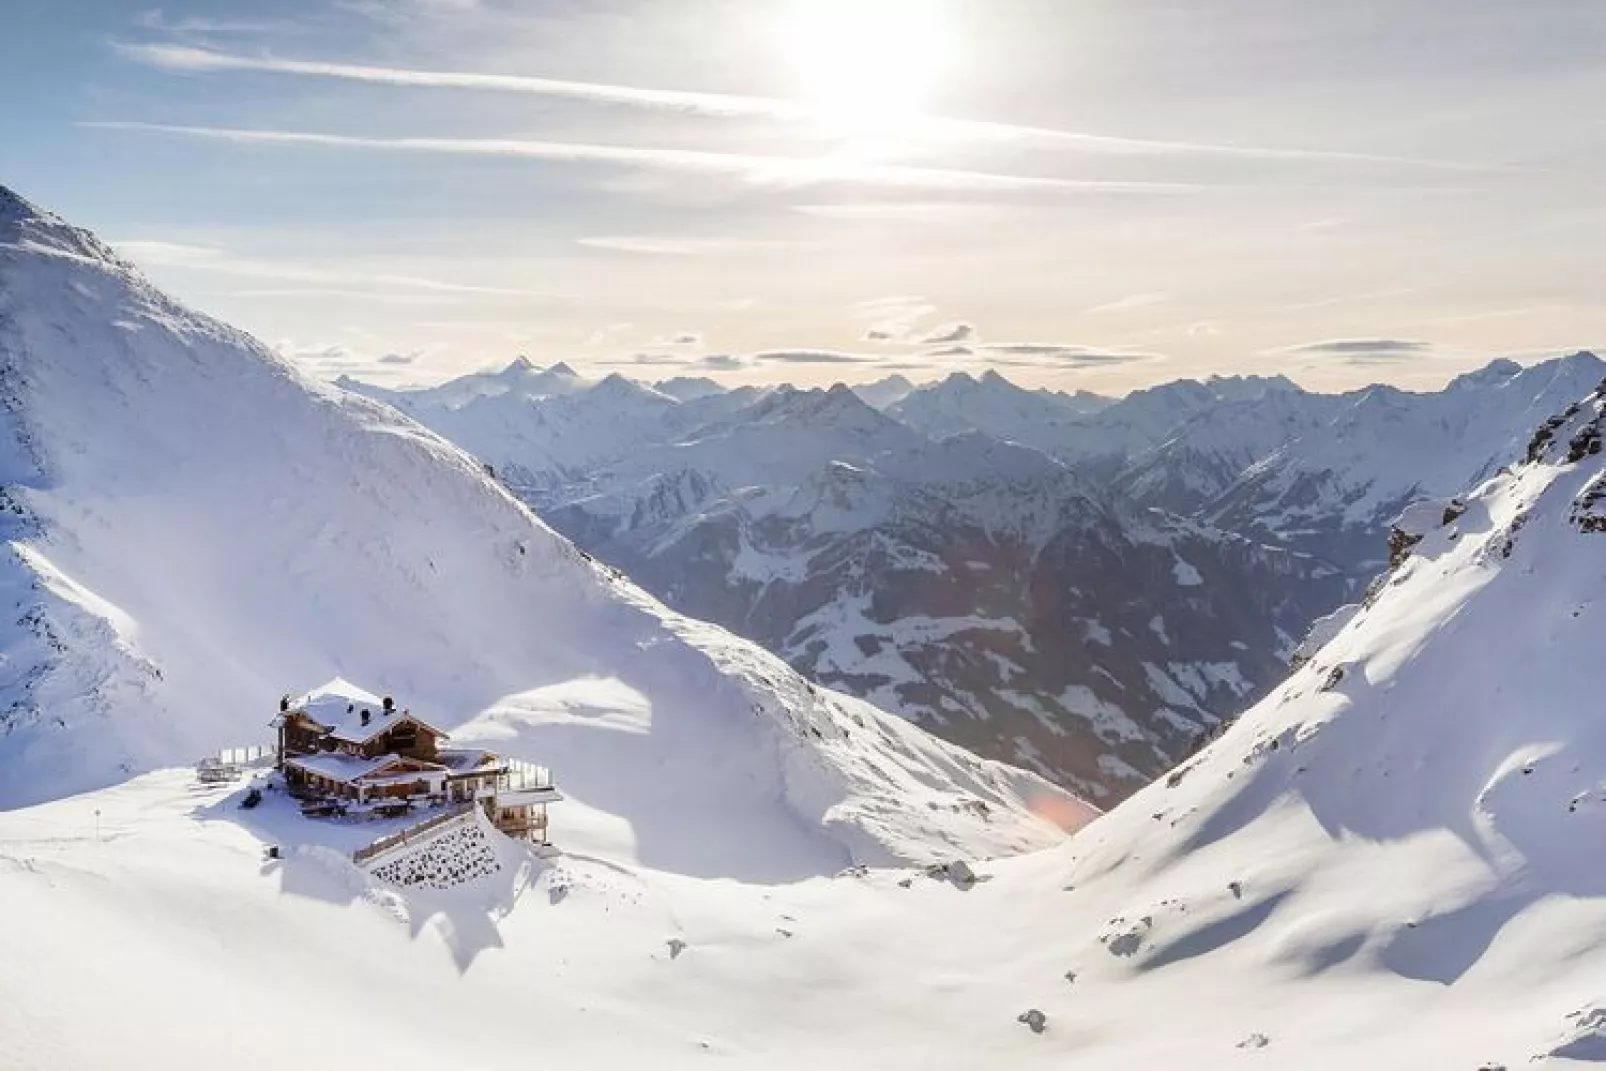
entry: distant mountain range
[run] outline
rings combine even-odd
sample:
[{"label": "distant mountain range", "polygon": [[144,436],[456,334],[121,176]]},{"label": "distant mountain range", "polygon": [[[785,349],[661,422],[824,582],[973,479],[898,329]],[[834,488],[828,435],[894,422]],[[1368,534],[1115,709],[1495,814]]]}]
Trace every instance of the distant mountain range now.
[{"label": "distant mountain range", "polygon": [[1220,377],[1172,382],[1117,399],[1020,388],[995,371],[918,386],[899,376],[859,387],[725,389],[709,379],[589,381],[564,364],[543,368],[525,361],[423,390],[388,391],[346,379],[340,385],[387,402],[470,450],[559,530],[681,611],[717,622],[772,649],[813,680],[863,697],[981,753],[1028,767],[1104,804],[1125,796],[1165,769],[1286,674],[1286,660],[1312,621],[1360,590],[1384,564],[1389,521],[1415,499],[1459,493],[1516,455],[1536,425],[1602,380],[1606,362],[1584,352],[1526,367],[1500,360],[1428,394],[1377,386],[1342,394],[1309,393],[1284,377]]}]

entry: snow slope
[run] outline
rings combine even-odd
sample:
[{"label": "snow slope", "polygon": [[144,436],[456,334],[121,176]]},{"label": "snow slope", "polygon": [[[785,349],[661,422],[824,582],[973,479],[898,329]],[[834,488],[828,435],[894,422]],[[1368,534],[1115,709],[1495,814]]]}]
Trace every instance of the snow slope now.
[{"label": "snow slope", "polygon": [[[974,886],[896,869],[767,886],[667,874],[606,847],[605,817],[577,808],[567,853],[445,897],[399,892],[371,884],[337,857],[305,845],[264,866],[258,846],[288,832],[271,817],[244,819],[219,790],[196,791],[182,774],[157,774],[91,795],[0,816],[0,1027],[8,1041],[0,1063],[78,1069],[148,1058],[170,1067],[263,1067],[355,1057],[393,1068],[465,1066],[534,1059],[582,1067],[899,1067],[1376,1069],[1578,1067],[1606,1059],[1606,734],[1598,709],[1600,637],[1606,633],[1606,385],[1534,439],[1530,458],[1465,497],[1465,510],[1421,531],[1422,540],[1300,670],[1200,754],[1054,850],[984,865]],[[545,717],[582,716],[583,697],[542,700]]]},{"label": "snow slope", "polygon": [[[0,399],[7,431],[0,445],[8,551],[0,582],[14,606],[0,640],[0,806],[17,806],[118,782],[143,770],[189,762],[219,746],[265,742],[278,696],[338,675],[387,692],[446,730],[503,711],[510,753],[553,766],[584,804],[603,808],[630,825],[638,856],[666,869],[768,880],[957,851],[992,854],[1055,843],[1061,833],[1031,807],[1085,816],[1089,810],[1037,778],[950,748],[860,702],[814,689],[774,657],[718,629],[679,617],[555,536],[465,454],[388,407],[306,379],[251,338],[171,303],[88,234],[0,191]],[[599,689],[630,696],[629,731],[600,715],[545,718],[526,698]]]}]

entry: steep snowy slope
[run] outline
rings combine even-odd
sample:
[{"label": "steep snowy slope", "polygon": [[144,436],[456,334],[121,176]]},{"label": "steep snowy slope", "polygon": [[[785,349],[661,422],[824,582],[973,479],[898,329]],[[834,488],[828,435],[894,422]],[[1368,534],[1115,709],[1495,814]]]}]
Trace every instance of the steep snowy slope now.
[{"label": "steep snowy slope", "polygon": [[[489,710],[526,710],[513,732],[527,758],[550,761],[583,787],[580,800],[630,821],[644,856],[662,866],[790,876],[861,862],[934,855],[950,844],[985,853],[1043,845],[1059,834],[1027,809],[1037,796],[1077,809],[1038,778],[973,758],[851,699],[816,691],[770,655],[717,629],[682,619],[582,555],[537,521],[470,457],[385,406],[306,380],[250,338],[170,303],[91,236],[0,192],[0,392],[8,433],[0,447],[9,553],[0,580],[14,604],[1,640],[0,805],[15,805],[119,781],[135,771],[190,761],[216,746],[262,742],[278,695],[339,675],[394,693],[447,729]],[[554,701],[600,680],[622,699],[624,712]],[[675,830],[687,820],[725,847],[713,855]]]},{"label": "steep snowy slope", "polygon": [[1606,633],[1606,386],[1534,437],[1531,456],[1448,511],[1413,511],[1401,536],[1412,552],[1311,661],[1200,754],[1055,850],[987,865],[974,885],[889,870],[766,887],[674,877],[623,857],[571,852],[489,885],[442,897],[384,889],[315,850],[261,866],[260,840],[284,831],[244,825],[232,803],[163,774],[77,800],[0,816],[0,1024],[17,1065],[83,1069],[154,1059],[168,1067],[279,1067],[351,1052],[384,1067],[493,1066],[522,1059],[609,1069],[648,1066],[1014,1068],[1294,1068],[1324,1071],[1583,1067],[1606,1060],[1606,722],[1598,714],[1600,637]]}]

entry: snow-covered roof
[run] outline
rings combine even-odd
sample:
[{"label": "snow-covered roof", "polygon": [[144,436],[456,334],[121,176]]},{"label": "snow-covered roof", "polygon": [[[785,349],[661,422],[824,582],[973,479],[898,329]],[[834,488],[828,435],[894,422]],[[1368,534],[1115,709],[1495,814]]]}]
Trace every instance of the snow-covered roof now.
[{"label": "snow-covered roof", "polygon": [[498,768],[507,764],[492,752],[476,749],[442,749],[436,753],[436,761],[454,772],[461,773],[480,769],[481,767]]},{"label": "snow-covered roof", "polygon": [[392,754],[380,756],[370,759],[360,758],[336,752],[329,752],[311,755],[288,757],[285,762],[306,772],[344,782],[351,782],[383,770],[399,761],[399,757]]},{"label": "snow-covered roof", "polygon": [[[290,709],[301,713],[330,731],[330,735],[341,741],[357,744],[365,743],[404,720],[409,720],[443,738],[445,733],[407,711],[394,711],[388,715],[383,712],[383,699],[341,678],[336,678],[304,695],[291,700]],[[367,725],[361,721],[364,710],[370,715]]]},{"label": "snow-covered roof", "polygon": [[[334,779],[346,783],[362,780],[377,783],[386,783],[397,780],[414,780],[421,776],[440,775],[446,772],[443,766],[411,759],[405,760],[394,754],[388,754],[369,759],[361,758],[337,752],[329,752],[312,755],[290,757],[285,760],[287,765],[295,766],[307,772]],[[389,768],[404,761],[425,767],[421,770],[409,770],[381,777]]]}]

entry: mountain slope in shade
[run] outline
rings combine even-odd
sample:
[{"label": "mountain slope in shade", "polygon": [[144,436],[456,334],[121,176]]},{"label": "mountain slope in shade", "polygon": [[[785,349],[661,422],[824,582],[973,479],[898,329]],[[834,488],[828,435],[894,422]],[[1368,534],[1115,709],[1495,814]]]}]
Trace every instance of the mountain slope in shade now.
[{"label": "mountain slope in shade", "polygon": [[[1600,636],[1606,633],[1606,385],[1533,435],[1527,457],[1444,511],[1412,511],[1396,540],[1410,551],[1310,660],[1208,748],[1056,849],[983,866],[974,885],[897,870],[764,887],[667,875],[627,857],[588,858],[582,849],[531,865],[519,878],[434,897],[376,887],[340,860],[302,850],[263,871],[259,844],[289,827],[246,825],[221,793],[198,797],[174,774],[0,818],[0,896],[28,925],[0,926],[0,962],[30,964],[29,972],[0,972],[0,1003],[27,1028],[8,1036],[23,1063],[78,1069],[154,1054],[171,1067],[206,1067],[253,1022],[316,1023],[236,1052],[241,1067],[312,1060],[352,1038],[387,1068],[506,1062],[538,1045],[545,1059],[598,1068],[707,1066],[712,1058],[737,1067],[975,1067],[979,1052],[995,1067],[1093,1069],[1290,1067],[1322,1071],[1589,1066],[1606,1052],[1606,857],[1606,722],[1598,715]],[[109,836],[92,836],[92,811],[102,814]]]},{"label": "mountain slope in shade", "polygon": [[[669,869],[775,878],[960,850],[989,854],[1055,842],[1059,832],[1028,809],[1034,802],[1085,816],[1087,810],[1034,776],[974,758],[860,702],[816,689],[754,645],[672,613],[553,534],[464,453],[387,407],[305,379],[250,338],[171,303],[86,233],[0,192],[0,403],[8,432],[0,446],[8,551],[0,581],[12,601],[0,664],[0,806],[27,803],[118,781],[144,769],[189,761],[219,746],[263,742],[277,696],[338,675],[393,693],[446,729],[502,711],[513,754],[553,764],[578,787],[577,803],[630,822],[639,855]],[[600,689],[619,698],[622,714],[569,699]],[[612,400],[663,398],[621,382]]]},{"label": "mountain slope in shade", "polygon": [[1119,508],[1042,453],[972,432],[932,442],[874,413],[846,392],[778,393],[727,423],[701,428],[690,440],[594,475],[581,493],[545,500],[541,511],[559,529],[687,613],[725,623],[780,654],[811,679],[860,695],[971,748],[1033,768],[1103,802],[1136,789],[1281,675],[1281,656],[1312,618],[1345,597],[1346,584],[1321,563],[1168,516]]}]

